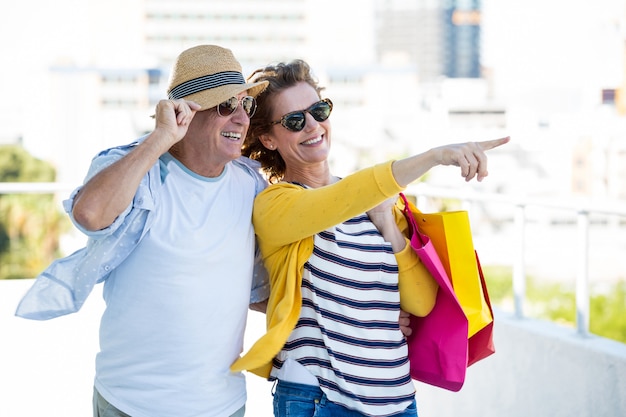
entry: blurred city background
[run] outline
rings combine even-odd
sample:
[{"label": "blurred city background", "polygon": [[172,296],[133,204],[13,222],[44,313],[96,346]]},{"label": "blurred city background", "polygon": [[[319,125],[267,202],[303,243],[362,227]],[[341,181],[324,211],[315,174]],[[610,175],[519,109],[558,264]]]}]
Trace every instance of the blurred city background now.
[{"label": "blurred city background", "polygon": [[[244,75],[265,64],[297,58],[307,59],[333,103],[333,170],[341,176],[370,164],[415,153],[453,141],[484,140],[511,135],[511,143],[490,153],[489,177],[481,183],[465,183],[454,168],[434,168],[415,190],[431,196],[422,209],[470,209],[476,246],[484,267],[494,279],[489,288],[499,310],[556,321],[569,328],[576,327],[577,306],[573,295],[584,280],[591,307],[592,332],[623,343],[626,339],[626,261],[626,0],[370,0],[348,1],[314,0],[55,0],[35,0],[3,4],[0,19],[0,149],[20,149],[43,163],[53,172],[44,181],[58,183],[53,200],[34,204],[41,216],[54,206],[60,212],[60,201],[83,180],[92,157],[103,148],[128,143],[153,128],[153,108],[164,95],[172,62],[182,50],[198,44],[215,44],[230,48],[242,64]],[[30,323],[10,317],[28,281],[56,256],[67,254],[81,246],[85,239],[61,220],[53,219],[40,228],[35,249],[7,243],[13,235],[28,234],[28,219],[32,212],[15,210],[8,200],[16,195],[0,196],[0,278],[27,278],[0,286],[0,332],[29,335],[0,346],[0,417],[27,416],[15,410],[35,410],[38,395],[60,374],[73,379],[77,359],[59,345],[45,356],[46,346],[35,346],[42,336],[50,344],[57,328],[80,353],[81,373],[91,378],[101,300],[94,293],[85,312],[50,323]],[[15,174],[11,158],[0,154],[0,182],[34,181]],[[83,323],[90,333],[62,329],[58,323]],[[262,319],[252,315],[252,336],[262,331]],[[525,312],[515,297],[521,292],[537,299],[524,301]],[[89,379],[79,390],[84,403],[91,388]],[[62,402],[57,391],[53,397],[65,404],[78,392],[67,392]],[[39,386],[28,395],[16,395],[30,385]],[[515,295],[511,278],[522,273]],[[266,383],[261,380],[263,401],[270,394]],[[55,362],[54,375],[46,367]],[[600,326],[600,315],[610,324]]]},{"label": "blurred city background", "polygon": [[[53,2],[40,1],[7,3],[0,18],[1,53],[0,84],[5,98],[0,105],[0,142],[19,144],[39,158],[54,162],[60,182],[77,183],[83,179],[91,157],[104,147],[128,142],[154,126],[149,116],[158,100],[164,97],[172,61],[184,48],[208,42],[231,48],[244,67],[244,76],[263,64],[296,58],[308,60],[337,106],[332,117],[334,154],[337,169],[348,172],[370,162],[412,153],[453,140],[476,140],[511,135],[514,141],[492,160],[493,176],[480,187],[498,192],[547,197],[581,197],[602,201],[626,198],[626,138],[624,134],[626,107],[624,58],[625,54],[624,1],[510,0],[361,0],[357,3],[325,0],[282,1],[236,0],[222,1],[108,0],[60,0]],[[452,178],[432,176],[430,183],[458,186],[456,171]]]}]

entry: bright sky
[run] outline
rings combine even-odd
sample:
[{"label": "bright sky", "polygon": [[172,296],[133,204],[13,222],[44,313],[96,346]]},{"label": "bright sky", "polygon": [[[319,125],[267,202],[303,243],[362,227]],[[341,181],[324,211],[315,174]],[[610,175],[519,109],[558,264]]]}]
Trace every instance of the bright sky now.
[{"label": "bright sky", "polygon": [[486,0],[484,38],[484,65],[496,67],[502,76],[502,82],[513,88],[523,89],[529,85],[543,87],[576,86],[588,79],[602,77],[609,84],[621,83],[624,34],[624,0],[603,0],[591,2],[582,0],[534,0],[516,1]]}]

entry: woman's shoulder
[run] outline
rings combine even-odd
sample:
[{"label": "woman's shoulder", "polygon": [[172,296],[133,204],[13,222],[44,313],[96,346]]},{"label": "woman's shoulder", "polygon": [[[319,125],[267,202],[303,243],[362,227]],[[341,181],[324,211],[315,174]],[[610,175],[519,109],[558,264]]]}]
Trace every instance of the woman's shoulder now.
[{"label": "woman's shoulder", "polygon": [[281,182],[269,184],[266,191],[285,191],[292,190],[296,191],[297,190],[301,191],[306,190],[306,187],[302,184],[295,182],[289,182],[281,181]]}]

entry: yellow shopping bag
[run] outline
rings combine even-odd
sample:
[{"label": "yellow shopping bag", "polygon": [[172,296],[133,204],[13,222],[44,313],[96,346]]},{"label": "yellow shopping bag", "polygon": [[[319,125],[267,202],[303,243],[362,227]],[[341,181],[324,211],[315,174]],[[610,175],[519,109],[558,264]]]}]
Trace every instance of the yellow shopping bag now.
[{"label": "yellow shopping bag", "polygon": [[468,337],[472,336],[488,325],[493,322],[493,316],[483,290],[473,243],[468,213],[464,211],[456,211],[433,213],[422,213],[411,204],[411,208],[422,232],[430,238],[452,282],[453,288],[468,320]]}]

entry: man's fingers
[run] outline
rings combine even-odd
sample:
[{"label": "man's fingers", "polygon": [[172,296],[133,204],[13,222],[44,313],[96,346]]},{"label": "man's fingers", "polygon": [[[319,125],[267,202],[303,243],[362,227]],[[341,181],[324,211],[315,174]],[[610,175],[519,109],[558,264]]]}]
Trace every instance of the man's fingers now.
[{"label": "man's fingers", "polygon": [[202,106],[201,105],[197,103],[192,101],[186,100],[186,102],[189,106],[191,110],[196,111],[200,110],[200,109]]},{"label": "man's fingers", "polygon": [[169,100],[173,105],[176,116],[177,124],[181,126],[188,125],[195,114],[196,111],[200,109],[200,105],[194,102],[180,99],[182,100]]}]

